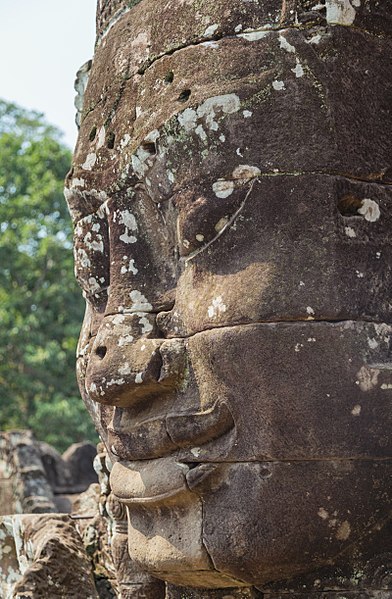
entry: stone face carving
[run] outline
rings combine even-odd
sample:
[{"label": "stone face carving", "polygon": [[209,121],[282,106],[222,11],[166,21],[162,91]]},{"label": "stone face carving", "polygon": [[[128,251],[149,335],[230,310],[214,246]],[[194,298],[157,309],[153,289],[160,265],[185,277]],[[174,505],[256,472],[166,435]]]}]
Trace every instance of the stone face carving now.
[{"label": "stone face carving", "polygon": [[79,138],[65,193],[75,225],[75,273],[88,302],[78,350],[78,371],[81,393],[112,460],[111,485],[115,498],[127,508],[129,557],[132,565],[168,583],[167,596],[177,598],[176,587],[194,588],[192,597],[258,596],[274,599],[291,592],[304,599],[322,598],[333,589],[355,598],[388,597],[392,582],[383,573],[390,565],[391,393],[392,389],[390,305],[391,266],[390,153],[392,70],[392,11],[384,2],[327,0],[325,5],[301,0],[244,2],[239,0],[193,1],[144,0],[99,3],[97,47],[85,93]]}]

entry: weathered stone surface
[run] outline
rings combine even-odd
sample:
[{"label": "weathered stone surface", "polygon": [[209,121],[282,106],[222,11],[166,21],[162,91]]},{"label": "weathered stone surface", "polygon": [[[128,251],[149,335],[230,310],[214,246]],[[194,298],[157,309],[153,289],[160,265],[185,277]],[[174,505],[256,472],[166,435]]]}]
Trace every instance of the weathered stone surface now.
[{"label": "weathered stone surface", "polygon": [[0,459],[4,465],[2,469],[5,480],[5,493],[7,501],[0,505],[0,515],[15,513],[44,513],[57,511],[53,491],[47,478],[39,447],[30,431],[20,430],[1,434],[1,452]]},{"label": "weathered stone surface", "polygon": [[76,597],[83,597],[87,599],[99,599],[92,577],[89,559],[86,554],[81,540],[68,516],[60,515],[20,515],[1,517],[0,526],[2,557],[0,573],[0,581],[2,596],[7,597],[38,599],[42,597],[69,599]]},{"label": "weathered stone surface", "polygon": [[256,590],[248,589],[229,588],[216,590],[208,589],[198,589],[196,590],[189,587],[188,588],[180,587],[175,587],[172,585],[168,585],[165,599],[242,599],[263,599],[263,595]]},{"label": "weathered stone surface", "polygon": [[[166,597],[249,597],[314,599],[383,598],[392,592],[390,576],[391,358],[390,344],[391,228],[390,99],[392,87],[391,7],[375,0],[278,1],[202,0],[144,0],[129,3],[103,0],[98,3],[96,51],[84,96],[79,138],[65,192],[75,224],[76,271],[88,303],[78,351],[78,375],[81,393],[113,462],[111,479],[114,529],[114,559],[124,597],[163,597],[163,586],[144,575],[167,582]],[[129,560],[124,546],[128,534]]]},{"label": "weathered stone surface", "polygon": [[93,468],[93,460],[96,453],[95,447],[89,443],[81,443],[73,445],[62,457],[54,448],[47,444],[36,440],[30,430],[1,433],[0,438],[0,488],[5,500],[0,505],[0,515],[16,513],[31,513],[70,512],[77,494],[85,490],[89,484],[98,480]]},{"label": "weathered stone surface", "polygon": [[96,448],[92,443],[88,442],[73,443],[64,453],[62,457],[69,469],[71,480],[74,481],[74,492],[85,490],[92,484],[97,483],[97,475],[93,468],[93,462],[97,453]]}]

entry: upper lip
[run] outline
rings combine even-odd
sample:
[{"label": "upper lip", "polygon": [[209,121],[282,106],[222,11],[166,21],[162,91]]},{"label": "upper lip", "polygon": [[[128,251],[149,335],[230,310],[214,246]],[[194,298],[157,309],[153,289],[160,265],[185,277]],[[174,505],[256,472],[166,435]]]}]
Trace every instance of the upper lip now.
[{"label": "upper lip", "polygon": [[[171,413],[137,422],[129,427],[116,426],[111,423],[108,427],[108,443],[114,456],[122,460],[133,461],[159,458],[172,454],[176,451],[181,450],[184,461],[196,461],[203,446],[212,441],[216,441],[234,429],[234,421],[231,413],[226,404],[218,401],[213,407],[207,410],[189,413]],[[220,453],[218,446],[216,450]]]}]

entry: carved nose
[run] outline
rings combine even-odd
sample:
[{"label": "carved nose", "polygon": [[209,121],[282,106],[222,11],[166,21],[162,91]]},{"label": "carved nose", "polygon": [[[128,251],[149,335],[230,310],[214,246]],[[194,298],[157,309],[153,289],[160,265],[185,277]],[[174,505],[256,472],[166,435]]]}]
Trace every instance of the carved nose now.
[{"label": "carved nose", "polygon": [[[123,407],[131,407],[144,400],[168,393],[174,389],[182,379],[185,371],[184,344],[183,340],[175,339],[167,340],[154,338],[155,329],[144,316],[132,314],[106,318],[97,335],[92,348],[86,373],[86,391],[91,399],[102,404]],[[140,329],[140,319],[143,319],[144,334]]]}]

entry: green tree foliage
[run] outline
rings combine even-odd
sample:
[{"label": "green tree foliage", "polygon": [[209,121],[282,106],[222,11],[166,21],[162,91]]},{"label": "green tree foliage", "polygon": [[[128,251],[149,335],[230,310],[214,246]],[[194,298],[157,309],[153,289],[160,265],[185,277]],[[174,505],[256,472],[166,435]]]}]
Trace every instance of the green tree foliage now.
[{"label": "green tree foliage", "polygon": [[74,374],[75,348],[83,311],[83,302],[73,276],[72,230],[63,195],[63,181],[70,164],[70,151],[61,143],[61,135],[57,129],[47,124],[41,115],[0,100],[0,429],[19,428],[32,428],[38,438],[53,444],[61,451],[73,442],[85,439],[95,439],[94,430],[80,399]]}]

